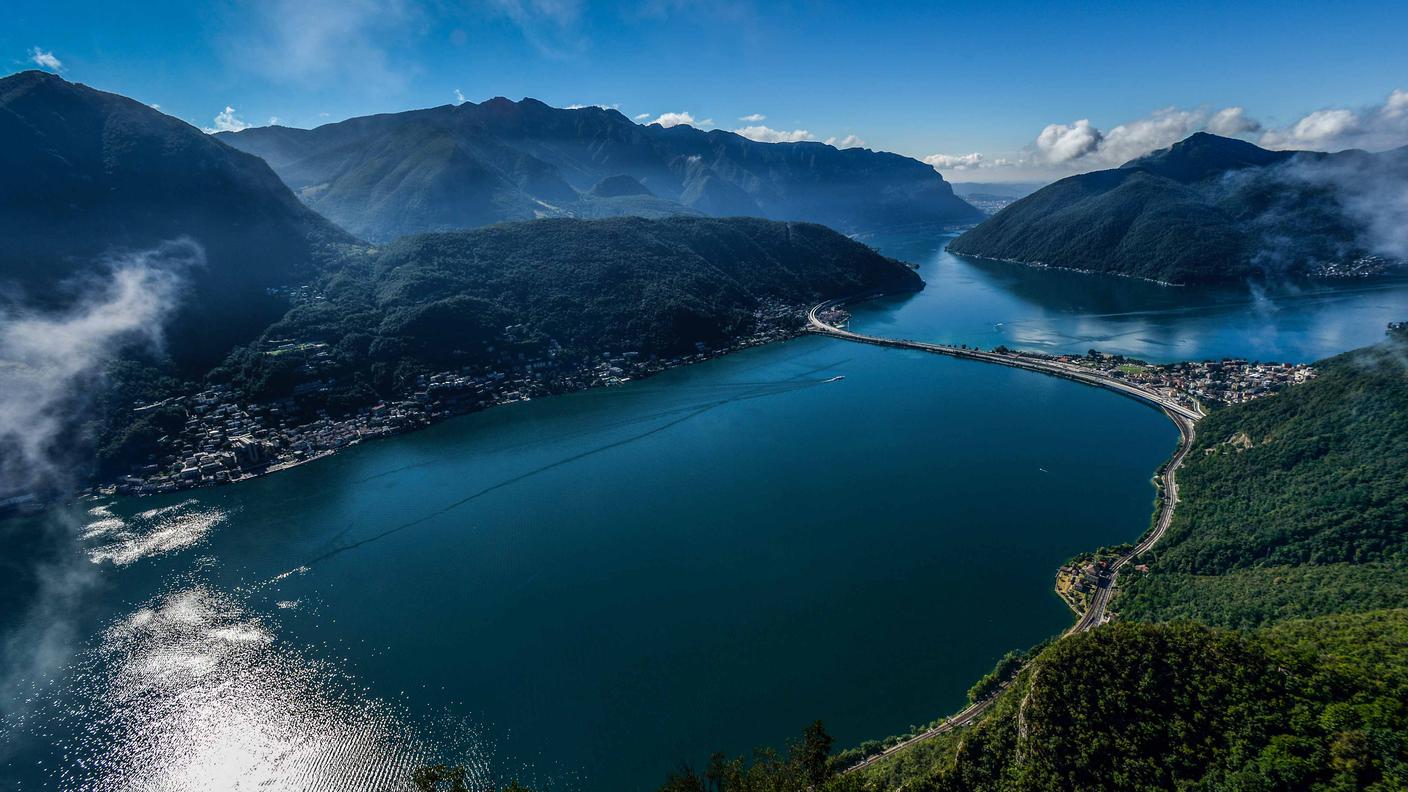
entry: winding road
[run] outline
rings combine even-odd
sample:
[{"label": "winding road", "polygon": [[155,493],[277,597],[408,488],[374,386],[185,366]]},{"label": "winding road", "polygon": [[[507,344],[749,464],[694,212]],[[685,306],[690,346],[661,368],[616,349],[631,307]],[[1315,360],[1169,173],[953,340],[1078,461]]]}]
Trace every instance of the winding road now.
[{"label": "winding road", "polygon": [[[916,350],[965,359],[1031,370],[1108,389],[1158,408],[1175,423],[1180,433],[1179,445],[1162,471],[1159,513],[1152,530],[1132,548],[1113,562],[1108,577],[1096,591],[1087,610],[1064,635],[1069,635],[1094,629],[1106,621],[1106,610],[1115,588],[1116,577],[1122,568],[1159,542],[1170,525],[1178,498],[1176,474],[1195,439],[1196,423],[1204,414],[1179,403],[1168,395],[1127,382],[1084,367],[1015,352],[999,353],[932,343],[865,335],[835,326],[820,318],[821,311],[878,295],[866,297],[830,300],[812,307],[807,314],[809,330],[815,333],[867,344]],[[936,726],[847,768],[844,772],[854,772],[921,742],[973,723],[987,711],[1008,683],[1004,683],[994,694],[965,708]]]}]

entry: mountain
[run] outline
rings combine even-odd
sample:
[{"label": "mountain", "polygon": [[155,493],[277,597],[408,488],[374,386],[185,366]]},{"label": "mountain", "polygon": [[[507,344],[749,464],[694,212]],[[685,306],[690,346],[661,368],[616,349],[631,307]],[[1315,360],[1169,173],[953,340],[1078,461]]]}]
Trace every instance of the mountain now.
[{"label": "mountain", "polygon": [[235,345],[251,339],[285,307],[266,290],[303,282],[313,275],[327,246],[350,241],[350,237],[300,203],[262,160],[226,145],[183,122],[130,99],[70,82],[46,72],[25,71],[0,80],[0,238],[0,283],[25,293],[31,302],[52,307],[81,298],[86,280],[102,270],[105,257],[149,249],[171,240],[191,239],[204,249],[205,264],[185,273],[191,286],[170,334],[170,350],[182,361],[197,368],[215,361]]},{"label": "mountain", "polygon": [[[356,118],[307,130],[273,126],[219,134],[221,141],[263,158],[307,204],[351,231],[376,242],[411,233],[471,228],[506,220],[678,212],[819,222],[847,233],[899,225],[970,223],[983,215],[959,198],[932,168],[911,158],[859,148],[840,150],[821,143],[759,143],[726,131],[635,124],[617,111],[603,108],[556,109],[536,100],[495,100]],[[636,182],[645,192],[631,191],[632,202],[602,203],[600,185],[619,191],[623,177]]]},{"label": "mountain", "polygon": [[1332,154],[1265,150],[1243,141],[1198,133],[1165,150],[1132,161],[1119,168],[1068,177],[1014,203],[951,242],[948,248],[953,253],[1056,267],[1133,276],[1171,283],[1234,281],[1254,277],[1358,275],[1378,271],[1408,257],[1408,247],[1390,212],[1408,181],[1408,148],[1377,154],[1355,151]]},{"label": "mountain", "polygon": [[630,351],[649,357],[694,354],[699,342],[714,348],[756,331],[761,313],[781,311],[793,327],[801,327],[801,308],[827,298],[875,290],[917,291],[923,283],[910,267],[820,225],[752,219],[675,217],[666,219],[616,218],[600,220],[553,219],[496,225],[479,230],[413,235],[369,252],[320,284],[321,299],[298,306],[266,332],[265,338],[328,346],[309,367],[299,354],[270,355],[253,346],[235,355],[220,375],[247,390],[252,399],[281,395],[300,383],[299,371],[333,384],[332,390],[367,386],[380,398],[392,398],[423,373],[468,366],[501,365],[505,354],[520,360],[554,360],[563,365]]}]

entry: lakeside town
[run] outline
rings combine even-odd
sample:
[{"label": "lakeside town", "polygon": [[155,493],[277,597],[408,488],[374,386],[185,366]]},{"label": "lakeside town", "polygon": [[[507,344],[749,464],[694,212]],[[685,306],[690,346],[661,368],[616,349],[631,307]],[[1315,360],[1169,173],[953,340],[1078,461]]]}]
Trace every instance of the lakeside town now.
[{"label": "lakeside town", "polygon": [[[415,430],[454,416],[536,398],[594,388],[616,386],[682,365],[705,361],[727,353],[801,335],[805,308],[767,301],[754,312],[754,331],[725,345],[711,346],[698,341],[693,354],[660,357],[630,350],[580,357],[570,355],[555,341],[548,342],[543,358],[503,352],[494,362],[422,374],[405,394],[340,415],[305,407],[339,388],[339,382],[324,373],[331,365],[327,343],[280,339],[264,341],[263,355],[300,357],[303,379],[287,398],[265,404],[249,403],[233,388],[223,385],[133,408],[135,414],[158,408],[179,408],[188,416],[180,432],[159,438],[149,460],[121,477],[95,488],[104,495],[151,495],[241,481],[322,458],[362,442]],[[504,336],[512,340],[519,327],[504,327]]]},{"label": "lakeside town", "polygon": [[1237,358],[1209,361],[1154,364],[1116,354],[1107,354],[1092,350],[1083,356],[1042,356],[1061,362],[1087,367],[1112,378],[1124,380],[1167,396],[1193,409],[1199,409],[1243,403],[1274,394],[1287,386],[1303,383],[1315,377],[1315,369],[1308,364],[1264,363]]}]

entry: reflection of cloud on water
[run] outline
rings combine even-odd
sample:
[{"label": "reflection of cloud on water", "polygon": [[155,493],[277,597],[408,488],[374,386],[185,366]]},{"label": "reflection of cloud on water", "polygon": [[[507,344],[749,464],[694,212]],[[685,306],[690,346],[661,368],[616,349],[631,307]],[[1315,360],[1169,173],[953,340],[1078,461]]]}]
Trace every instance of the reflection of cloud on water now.
[{"label": "reflection of cloud on water", "polygon": [[[54,702],[51,714],[63,722],[69,735],[52,748],[66,758],[51,780],[65,789],[100,791],[138,789],[148,790],[229,789],[382,790],[405,789],[413,768],[432,760],[435,750],[415,733],[403,708],[361,695],[350,686],[347,675],[329,663],[311,660],[278,639],[274,625],[246,611],[236,600],[198,584],[169,592],[117,621],[100,635],[98,646],[79,664],[70,687],[73,702]],[[478,731],[463,725],[450,741],[470,746],[467,763],[477,782],[489,781],[488,760]]]},{"label": "reflection of cloud on water", "polygon": [[99,518],[88,523],[80,536],[85,540],[105,540],[103,544],[89,549],[89,558],[95,563],[110,562],[116,566],[125,566],[141,559],[172,553],[195,545],[204,539],[211,530],[226,520],[227,514],[219,509],[199,508],[196,500],[192,499],[178,504],[144,511],[125,519],[117,517],[105,507],[97,507],[88,513]]}]

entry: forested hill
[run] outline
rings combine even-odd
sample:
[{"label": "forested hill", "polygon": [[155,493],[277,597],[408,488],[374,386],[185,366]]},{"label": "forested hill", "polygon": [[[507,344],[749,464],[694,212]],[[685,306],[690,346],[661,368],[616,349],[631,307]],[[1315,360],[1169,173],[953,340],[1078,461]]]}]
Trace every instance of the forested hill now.
[{"label": "forested hill", "polygon": [[1398,268],[1404,256],[1401,231],[1388,213],[1408,182],[1408,147],[1375,155],[1360,151],[1333,153],[1267,151],[1244,141],[1198,133],[1170,148],[1112,169],[1068,177],[1016,202],[953,241],[948,249],[955,253],[1057,267],[1133,276],[1171,283],[1237,281],[1251,277],[1354,276]]},{"label": "forested hill", "polygon": [[[425,370],[492,363],[509,350],[533,358],[577,359],[606,352],[669,356],[694,353],[699,342],[713,347],[756,330],[762,316],[791,311],[790,323],[801,326],[796,309],[822,299],[877,289],[892,291],[918,290],[923,283],[910,267],[819,225],[740,218],[724,219],[678,217],[665,219],[547,220],[497,225],[473,231],[412,236],[366,253],[324,284],[320,299],[299,305],[265,334],[265,338],[327,343],[333,348],[321,375],[389,394]],[[289,370],[302,366],[296,356],[269,356],[251,348],[234,357],[224,373],[258,391],[292,386]]]},{"label": "forested hill", "polygon": [[[355,118],[310,130],[268,127],[218,135],[221,141],[264,158],[308,204],[344,227],[370,240],[382,241],[417,232],[466,229],[501,221],[551,217],[656,216],[677,213],[819,222],[847,233],[903,226],[975,223],[984,215],[954,194],[949,184],[928,165],[908,157],[860,148],[839,149],[819,142],[762,143],[720,130],[706,132],[689,126],[638,125],[617,111],[595,107],[558,109],[529,98],[518,102],[498,97],[490,101]],[[626,196],[619,187],[634,181]]]},{"label": "forested hill", "polygon": [[303,282],[314,275],[328,248],[352,239],[300,203],[262,160],[225,145],[191,126],[137,101],[70,82],[46,72],[26,71],[0,80],[0,286],[22,290],[30,300],[52,305],[83,296],[73,286],[105,271],[104,259],[123,252],[141,251],[178,238],[194,241],[203,251],[205,263],[183,273],[191,285],[169,338],[171,350],[193,370],[218,360],[234,345],[256,336],[284,307],[265,290]]},{"label": "forested hill", "polygon": [[1250,635],[1185,622],[1159,625],[1118,623],[1060,640],[1028,665],[979,726],[944,736],[903,761],[874,769],[852,787],[930,792],[1047,792],[1051,790],[1386,790],[1403,788],[1408,773],[1408,610],[1391,610],[1296,621]]},{"label": "forested hill", "polygon": [[1122,616],[1148,620],[1186,618],[1235,627],[1255,626],[1285,619],[1381,607],[1408,607],[1408,382],[1408,340],[1396,334],[1380,345],[1347,353],[1317,364],[1318,378],[1268,398],[1214,412],[1199,426],[1198,441],[1179,474],[1181,500],[1168,534],[1155,551],[1150,574],[1127,582],[1116,604]]}]

